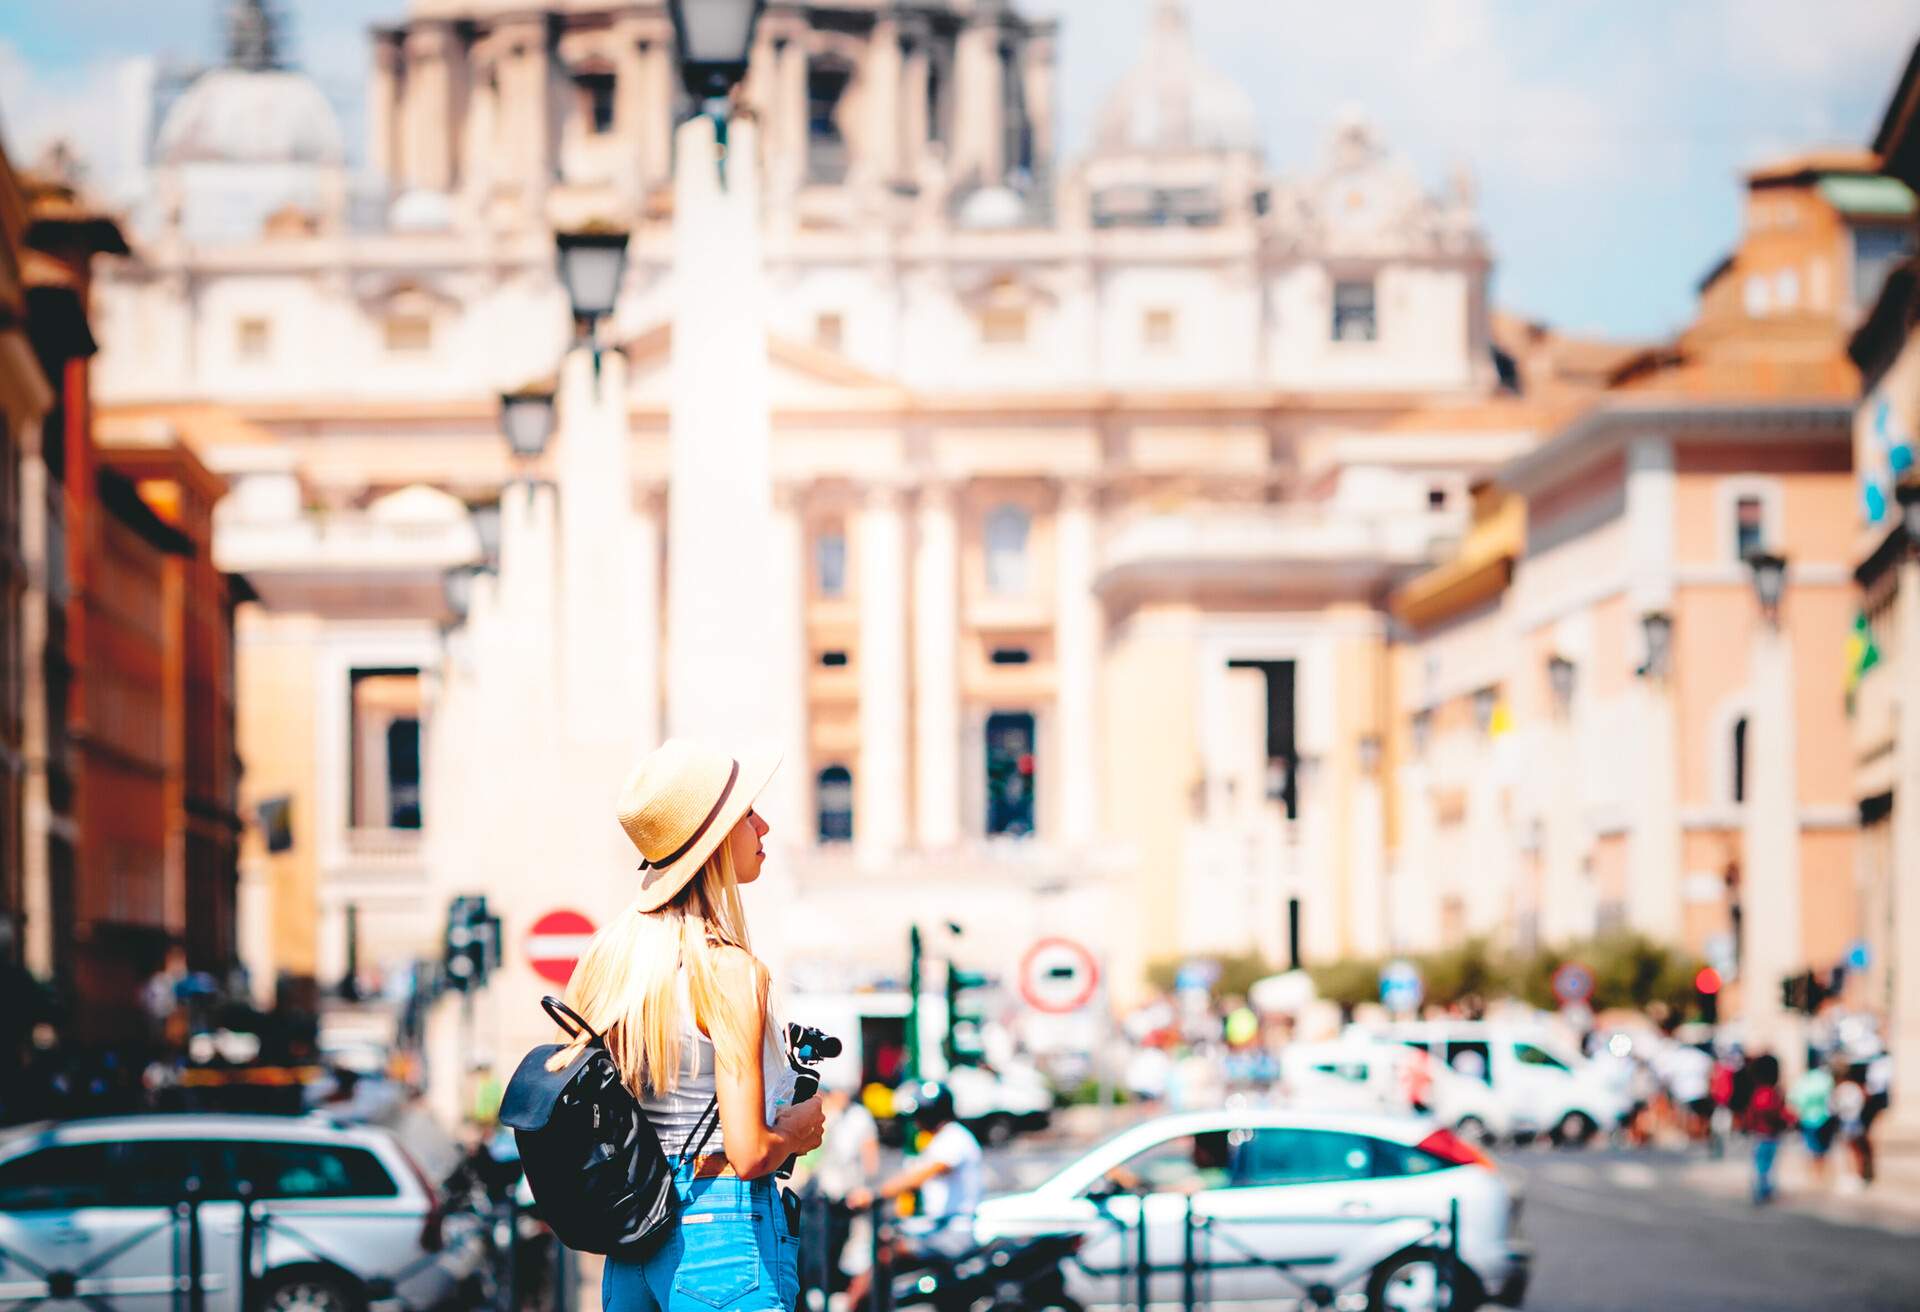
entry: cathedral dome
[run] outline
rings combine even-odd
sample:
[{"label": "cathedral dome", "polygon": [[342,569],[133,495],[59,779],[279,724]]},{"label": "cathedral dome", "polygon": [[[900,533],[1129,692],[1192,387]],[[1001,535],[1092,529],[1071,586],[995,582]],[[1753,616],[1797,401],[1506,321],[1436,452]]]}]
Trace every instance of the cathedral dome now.
[{"label": "cathedral dome", "polygon": [[157,158],[164,165],[210,162],[274,164],[340,165],[344,160],[343,137],[336,113],[313,81],[301,73],[280,69],[252,69],[228,66],[212,70],[197,78],[166,115],[157,140]]},{"label": "cathedral dome", "polygon": [[1256,109],[1246,91],[1222,73],[1204,64],[1195,52],[1183,0],[1156,0],[1148,48],[1140,62],[1111,89],[1098,115],[1093,148],[1099,154],[1258,151],[1260,145]]}]

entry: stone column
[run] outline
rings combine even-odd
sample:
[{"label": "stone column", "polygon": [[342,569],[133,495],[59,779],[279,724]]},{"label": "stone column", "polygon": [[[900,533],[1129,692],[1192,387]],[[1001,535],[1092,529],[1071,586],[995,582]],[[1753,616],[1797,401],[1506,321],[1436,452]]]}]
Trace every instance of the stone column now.
[{"label": "stone column", "polygon": [[854,821],[856,847],[864,864],[880,865],[900,850],[907,838],[908,716],[908,672],[906,642],[906,549],[902,491],[894,485],[873,485],[858,516],[855,554],[859,607],[860,697],[858,715],[860,749]]},{"label": "stone column", "polygon": [[770,382],[766,349],[766,290],[761,251],[755,124],[744,119],[733,122],[727,187],[720,187],[713,121],[701,115],[680,126],[676,140],[673,337],[670,388],[671,492],[669,506],[668,733],[733,741],[755,740],[778,732],[777,701],[763,664],[767,652],[779,650],[771,553]]},{"label": "stone column", "polygon": [[970,22],[958,37],[955,73],[955,111],[952,116],[954,149],[951,175],[958,185],[999,183],[1004,173],[1005,106],[1004,71],[999,49],[1001,36],[997,15],[992,13]]},{"label": "stone column", "polygon": [[910,179],[918,176],[929,137],[928,95],[931,35],[925,29],[903,33],[898,144],[900,148],[899,169],[902,176]]},{"label": "stone column", "polygon": [[673,137],[678,96],[677,74],[673,63],[671,30],[654,25],[649,27],[637,50],[641,72],[636,123],[634,131],[641,164],[641,179],[647,187],[669,179],[672,172]]},{"label": "stone column", "polygon": [[914,665],[916,704],[914,731],[917,835],[922,848],[936,849],[954,845],[960,837],[960,716],[958,666],[959,620],[958,534],[953,487],[936,481],[921,491],[914,575]]},{"label": "stone column", "polygon": [[398,140],[398,126],[401,119],[400,78],[403,65],[401,32],[376,28],[373,35],[373,69],[368,91],[368,114],[369,166],[377,177],[398,189],[404,180],[402,154]]},{"label": "stone column", "polygon": [[1089,843],[1096,837],[1099,823],[1098,699],[1101,615],[1094,589],[1097,561],[1095,491],[1089,484],[1072,482],[1063,487],[1055,521],[1055,659],[1060,751],[1060,837],[1069,846]]},{"label": "stone column", "polygon": [[454,91],[459,71],[452,67],[459,48],[449,22],[416,19],[405,38],[408,89],[405,96],[407,179],[411,186],[444,192],[452,189],[454,178],[454,143],[458,127]]},{"label": "stone column", "polygon": [[[1379,957],[1387,948],[1385,879],[1384,816],[1379,760],[1362,760],[1354,784],[1354,793],[1350,809],[1347,940],[1343,946],[1347,954],[1364,958]],[[1375,736],[1372,749],[1363,749],[1363,753],[1378,757],[1379,739]]]},{"label": "stone column", "polygon": [[798,846],[810,845],[814,837],[807,687],[809,656],[806,624],[808,547],[804,509],[804,487],[785,482],[774,487],[771,544],[773,571],[771,595],[775,618],[774,647],[764,655],[775,697],[776,729],[785,753],[784,765],[775,778],[764,814],[785,842]]},{"label": "stone column", "polygon": [[563,359],[557,406],[559,426],[552,463],[558,481],[561,567],[555,576],[562,624],[559,639],[565,732],[571,742],[617,744],[623,756],[631,746],[634,724],[618,710],[634,692],[628,654],[618,640],[625,632],[634,581],[627,574],[634,564],[608,545],[626,543],[632,516],[632,484],[628,458],[626,365],[621,352],[606,352],[597,368],[588,349],[575,348]]},{"label": "stone column", "polygon": [[501,20],[500,31],[508,48],[508,56],[501,61],[501,121],[504,129],[502,151],[514,163],[501,171],[522,189],[523,199],[537,217],[554,174],[556,117],[551,88],[551,58],[548,20],[544,14],[529,14]]},{"label": "stone column", "polygon": [[[1646,670],[1632,696],[1639,749],[1630,796],[1634,814],[1628,841],[1627,915],[1630,926],[1660,942],[1678,942],[1681,932],[1682,839],[1678,801],[1677,733],[1672,685],[1664,673]],[[1676,494],[1672,442],[1662,435],[1635,437],[1627,452],[1626,510],[1630,601],[1636,624],[1643,615],[1672,611]]]},{"label": "stone column", "polygon": [[1030,37],[1024,52],[1023,81],[1025,109],[1032,143],[1033,173],[1037,179],[1051,176],[1055,150],[1056,88],[1057,73],[1055,36],[1050,31]]},{"label": "stone column", "polygon": [[776,191],[789,195],[804,183],[809,135],[807,85],[807,47],[804,31],[793,31],[776,43],[777,73],[773,119],[776,147],[769,155]]},{"label": "stone column", "polygon": [[1768,1048],[1779,1058],[1784,1081],[1792,1081],[1805,1067],[1804,1029],[1798,1018],[1782,1007],[1781,980],[1804,968],[1799,825],[1792,658],[1788,638],[1776,623],[1758,619],[1751,652],[1749,686],[1751,711],[1746,736],[1746,775],[1742,841],[1740,899],[1742,913],[1739,973],[1741,1010],[1750,1049]]},{"label": "stone column", "polygon": [[1919,546],[1909,544],[1908,557],[1899,567],[1895,640],[1898,668],[1878,677],[1897,678],[1896,765],[1892,827],[1893,924],[1888,956],[1893,985],[1887,1039],[1894,1064],[1893,1096],[1880,1137],[1906,1144],[1920,1143],[1920,877],[1920,750],[1920,563]]},{"label": "stone column", "polygon": [[900,127],[901,58],[898,22],[884,9],[875,24],[860,74],[865,129],[861,136],[859,158],[856,165],[862,177],[876,183],[884,183],[901,176],[899,135]]}]

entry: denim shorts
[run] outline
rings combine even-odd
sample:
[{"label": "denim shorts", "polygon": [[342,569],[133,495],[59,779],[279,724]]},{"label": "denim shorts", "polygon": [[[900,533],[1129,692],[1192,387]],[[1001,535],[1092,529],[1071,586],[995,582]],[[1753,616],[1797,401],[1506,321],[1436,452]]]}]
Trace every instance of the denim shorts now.
[{"label": "denim shorts", "polygon": [[675,1177],[682,1207],[671,1237],[639,1263],[608,1259],[603,1274],[602,1305],[609,1312],[792,1312],[799,1298],[798,1245],[772,1177],[744,1181],[728,1176],[695,1180],[683,1170]]}]

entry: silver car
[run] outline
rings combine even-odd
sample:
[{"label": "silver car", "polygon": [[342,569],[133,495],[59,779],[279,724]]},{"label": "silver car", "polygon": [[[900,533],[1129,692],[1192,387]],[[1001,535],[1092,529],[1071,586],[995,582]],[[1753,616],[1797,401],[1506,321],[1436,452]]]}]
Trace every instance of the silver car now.
[{"label": "silver car", "polygon": [[[207,1312],[241,1312],[244,1303],[278,1312],[348,1312],[377,1307],[427,1309],[447,1301],[485,1259],[478,1219],[444,1216],[434,1186],[392,1136],[379,1128],[343,1126],[322,1117],[192,1114],[117,1117],[20,1127],[0,1133],[0,1304],[96,1299],[120,1312],[168,1312],[197,1276]],[[241,1199],[252,1197],[251,1219]]]},{"label": "silver car", "polygon": [[[1483,1152],[1428,1120],[1374,1113],[1324,1113],[1248,1107],[1163,1116],[1136,1126],[1088,1152],[1031,1192],[986,1200],[979,1209],[975,1235],[983,1242],[1055,1233],[1083,1235],[1082,1245],[1065,1267],[1067,1293],[1086,1307],[1118,1309],[1136,1304],[1144,1266],[1148,1303],[1179,1305],[1189,1270],[1211,1307],[1266,1312],[1310,1306],[1463,1312],[1488,1298],[1517,1307],[1526,1292],[1531,1254],[1515,1233],[1519,1199]],[[1442,1287],[1443,1271],[1457,1251],[1457,1286],[1451,1298]],[[1448,1222],[1458,1215],[1457,1250],[1448,1244]]]}]

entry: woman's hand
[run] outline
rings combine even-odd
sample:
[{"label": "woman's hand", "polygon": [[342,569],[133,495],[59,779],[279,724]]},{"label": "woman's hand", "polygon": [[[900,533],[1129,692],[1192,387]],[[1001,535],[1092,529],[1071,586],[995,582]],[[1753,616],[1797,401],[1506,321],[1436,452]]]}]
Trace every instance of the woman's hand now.
[{"label": "woman's hand", "polygon": [[782,1109],[777,1114],[774,1129],[788,1143],[795,1155],[803,1155],[818,1147],[823,1140],[825,1124],[824,1110],[820,1099],[816,1096]]}]

